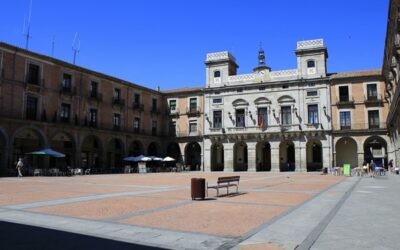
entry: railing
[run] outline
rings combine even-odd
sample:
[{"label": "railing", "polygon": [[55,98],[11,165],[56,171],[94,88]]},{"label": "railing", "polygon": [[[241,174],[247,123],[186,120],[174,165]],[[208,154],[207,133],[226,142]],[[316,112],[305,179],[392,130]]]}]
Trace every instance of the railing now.
[{"label": "railing", "polygon": [[202,134],[203,133],[199,130],[193,131],[183,130],[181,131],[176,131],[175,133],[176,137],[186,137],[197,136],[201,136]]},{"label": "railing", "polygon": [[348,131],[349,130],[384,130],[388,127],[386,127],[386,122],[381,122],[377,123],[353,123],[350,125],[344,125],[334,126],[334,130]]},{"label": "railing", "polygon": [[88,98],[91,100],[95,100],[101,102],[102,100],[102,93],[94,92],[90,92]]},{"label": "railing", "polygon": [[174,116],[178,116],[179,114],[179,109],[177,108],[173,108],[175,109],[168,108],[166,112],[167,115]]},{"label": "railing", "polygon": [[354,104],[354,99],[352,97],[348,96],[341,96],[337,98],[336,105],[339,106],[353,106]]},{"label": "railing", "polygon": [[381,96],[364,96],[364,103],[367,105],[381,105],[383,104],[383,100]]},{"label": "railing", "polygon": [[77,91],[76,92],[76,87],[69,87],[61,86],[60,89],[60,94],[62,94],[75,95]]},{"label": "railing", "polygon": [[193,115],[195,116],[200,115],[201,109],[198,105],[197,107],[188,107],[186,111],[186,114],[189,115]]},{"label": "railing", "polygon": [[136,110],[143,111],[144,109],[144,104],[139,103],[135,102],[133,102],[133,109]]},{"label": "railing", "polygon": [[112,99],[112,103],[113,105],[117,105],[123,107],[125,104],[125,100],[120,98],[113,97]]}]

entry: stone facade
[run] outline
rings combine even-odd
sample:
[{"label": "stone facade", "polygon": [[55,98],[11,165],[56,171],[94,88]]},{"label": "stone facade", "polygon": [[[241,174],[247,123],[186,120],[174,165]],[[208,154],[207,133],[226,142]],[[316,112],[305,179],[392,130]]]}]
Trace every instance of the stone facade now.
[{"label": "stone facade", "polygon": [[386,100],[388,100],[390,107],[386,120],[390,138],[393,148],[391,152],[394,164],[392,165],[400,166],[400,90],[399,86],[400,78],[399,74],[400,68],[400,18],[399,20],[400,12],[400,0],[391,0],[389,4],[388,21],[383,62],[383,72],[382,72],[385,82],[385,91],[384,95]]},{"label": "stone facade", "polygon": [[331,162],[331,144],[330,98],[329,78],[326,73],[327,50],[322,39],[298,42],[296,52],[298,67],[294,69],[278,71],[272,71],[265,63],[264,51],[259,51],[259,64],[252,73],[239,75],[236,74],[237,65],[236,60],[229,52],[208,53],[206,60],[206,87],[204,91],[204,108],[205,112],[204,133],[204,169],[214,171],[284,171],[293,170],[298,171],[315,170],[330,166]]}]

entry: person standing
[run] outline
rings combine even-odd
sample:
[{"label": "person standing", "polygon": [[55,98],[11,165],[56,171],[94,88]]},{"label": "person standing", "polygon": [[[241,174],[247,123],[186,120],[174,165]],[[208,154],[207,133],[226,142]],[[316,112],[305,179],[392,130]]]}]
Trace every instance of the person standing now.
[{"label": "person standing", "polygon": [[22,158],[19,158],[18,162],[17,163],[16,168],[18,172],[18,177],[22,177],[22,173],[21,173],[23,166]]}]

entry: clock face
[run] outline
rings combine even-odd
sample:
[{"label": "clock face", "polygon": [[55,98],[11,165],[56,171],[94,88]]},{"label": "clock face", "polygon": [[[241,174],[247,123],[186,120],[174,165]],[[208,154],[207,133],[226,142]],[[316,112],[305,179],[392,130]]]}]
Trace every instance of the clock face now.
[{"label": "clock face", "polygon": [[265,73],[265,71],[260,71],[259,73],[260,75],[264,75]]}]

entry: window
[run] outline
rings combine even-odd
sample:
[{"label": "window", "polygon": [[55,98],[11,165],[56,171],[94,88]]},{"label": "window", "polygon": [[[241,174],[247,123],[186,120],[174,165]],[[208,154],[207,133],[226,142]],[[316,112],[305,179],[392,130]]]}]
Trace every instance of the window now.
[{"label": "window", "polygon": [[311,124],[317,124],[319,123],[318,118],[318,105],[314,104],[312,105],[308,105],[308,123]]},{"label": "window", "polygon": [[197,133],[197,121],[190,121],[189,124],[189,132],[190,134],[194,134]]},{"label": "window", "polygon": [[62,84],[62,89],[65,91],[69,91],[71,90],[72,76],[69,74],[64,73],[63,75]]},{"label": "window", "polygon": [[236,127],[245,127],[245,110],[243,109],[237,109],[236,112]]},{"label": "window", "polygon": [[114,129],[120,129],[121,123],[121,115],[117,113],[114,113],[113,118],[113,125]]},{"label": "window", "polygon": [[70,112],[71,110],[71,106],[70,104],[62,103],[61,106],[60,118],[61,122],[68,123],[70,120],[70,116],[71,116]]},{"label": "window", "polygon": [[265,89],[265,87],[259,87],[260,92],[261,91],[264,91]]},{"label": "window", "polygon": [[314,91],[307,91],[307,97],[311,97],[318,96],[318,91],[316,90],[312,90]]},{"label": "window", "polygon": [[157,99],[153,98],[152,101],[152,112],[157,112]]},{"label": "window", "polygon": [[26,104],[26,118],[32,120],[36,120],[37,118],[37,108],[38,100],[36,97],[28,96],[27,95]]},{"label": "window", "polygon": [[315,68],[315,61],[314,60],[311,60],[307,61],[307,68]]},{"label": "window", "polygon": [[169,135],[172,136],[176,136],[176,123],[175,121],[171,121],[169,124]]},{"label": "window", "polygon": [[377,100],[377,95],[378,97],[377,90],[377,85],[375,84],[368,84],[367,87],[367,100]]},{"label": "window", "polygon": [[216,70],[218,71],[214,71],[214,78],[220,77],[220,71]]},{"label": "window", "polygon": [[136,93],[134,95],[134,104],[135,104],[139,105],[140,103],[140,94]]},{"label": "window", "polygon": [[342,102],[348,102],[349,100],[349,91],[348,86],[339,86],[339,101]]},{"label": "window", "polygon": [[237,91],[239,93],[243,92],[243,88],[238,88]]},{"label": "window", "polygon": [[119,99],[120,101],[121,95],[121,90],[118,88],[114,88],[114,92],[113,94],[114,100],[118,101]]},{"label": "window", "polygon": [[351,115],[350,111],[344,111],[340,112],[340,128],[343,129],[350,129],[351,127]]},{"label": "window", "polygon": [[282,89],[286,89],[290,87],[288,85],[284,85],[283,84]]},{"label": "window", "polygon": [[291,107],[289,106],[282,106],[281,109],[281,115],[282,123],[280,124],[284,125],[288,125],[292,124],[291,115]]},{"label": "window", "polygon": [[191,113],[196,112],[197,112],[197,98],[190,98],[190,103],[189,108]]},{"label": "window", "polygon": [[368,112],[368,118],[369,128],[379,128],[379,111],[377,110],[371,110],[369,111]]},{"label": "window", "polygon": [[152,121],[152,135],[157,135],[157,121]]},{"label": "window", "polygon": [[212,104],[222,104],[223,103],[223,99],[221,98],[213,98],[212,100]]},{"label": "window", "polygon": [[140,119],[139,117],[135,117],[133,123],[134,132],[137,133],[141,132],[140,131]]},{"label": "window", "polygon": [[218,129],[222,128],[222,111],[220,110],[214,110],[213,113],[213,128]]},{"label": "window", "polygon": [[98,89],[98,83],[94,81],[91,81],[90,88],[90,97],[94,97],[95,98],[97,97]]},{"label": "window", "polygon": [[258,108],[258,125],[259,127],[264,129],[265,128],[268,126],[268,109],[264,107],[265,108]]},{"label": "window", "polygon": [[40,67],[37,65],[29,63],[28,66],[28,68],[27,83],[32,84],[39,85],[40,81]]},{"label": "window", "polygon": [[170,111],[176,111],[176,105],[177,101],[175,100],[170,100],[169,103],[169,107]]},{"label": "window", "polygon": [[89,126],[94,127],[98,126],[97,125],[97,109],[90,109],[89,120]]}]

